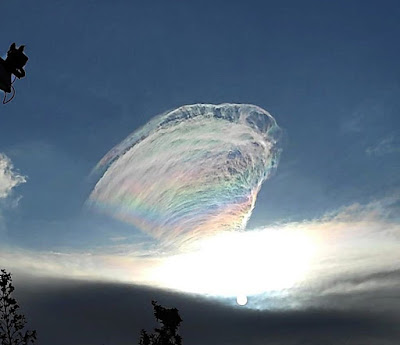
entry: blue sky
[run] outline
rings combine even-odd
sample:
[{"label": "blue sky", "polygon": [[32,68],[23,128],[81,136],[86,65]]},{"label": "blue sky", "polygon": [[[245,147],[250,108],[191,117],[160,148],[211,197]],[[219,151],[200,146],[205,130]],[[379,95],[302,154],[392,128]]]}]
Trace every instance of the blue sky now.
[{"label": "blue sky", "polygon": [[25,44],[30,58],[27,68],[27,78],[16,83],[17,96],[14,102],[1,108],[0,148],[29,181],[14,191],[23,196],[18,209],[8,210],[7,231],[11,242],[34,247],[45,243],[62,244],[76,236],[74,228],[83,216],[81,208],[91,188],[87,176],[102,155],[131,132],[157,114],[184,104],[236,102],[252,103],[267,109],[285,131],[284,149],[277,173],[262,189],[251,221],[255,226],[284,219],[296,220],[318,216],[329,210],[355,202],[364,203],[383,196],[399,186],[399,123],[400,97],[397,39],[400,29],[397,18],[400,10],[396,2],[348,1],[264,2],[193,2],[170,1],[149,3],[117,1],[112,3],[104,1],[34,2],[11,1],[2,4],[3,15],[1,44],[4,54],[10,43]]}]

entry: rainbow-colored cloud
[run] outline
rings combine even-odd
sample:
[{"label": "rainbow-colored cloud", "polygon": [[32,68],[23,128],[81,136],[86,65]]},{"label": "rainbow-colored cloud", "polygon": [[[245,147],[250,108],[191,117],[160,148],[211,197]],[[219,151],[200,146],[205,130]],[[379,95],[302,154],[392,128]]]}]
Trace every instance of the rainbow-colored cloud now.
[{"label": "rainbow-colored cloud", "polygon": [[276,166],[279,158],[279,140],[280,130],[274,119],[269,113],[257,106],[245,104],[196,104],[182,107],[158,116],[142,128],[134,132],[121,143],[112,149],[98,164],[97,171],[104,172],[89,197],[89,203],[99,210],[120,220],[130,223],[165,245],[180,243],[228,230],[239,230],[245,228],[254,206],[259,191],[262,184]]}]

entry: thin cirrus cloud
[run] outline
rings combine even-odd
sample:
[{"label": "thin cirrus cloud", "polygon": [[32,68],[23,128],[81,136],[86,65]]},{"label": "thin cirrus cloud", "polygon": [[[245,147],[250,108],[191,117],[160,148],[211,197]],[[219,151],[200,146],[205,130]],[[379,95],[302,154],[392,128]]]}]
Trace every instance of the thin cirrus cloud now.
[{"label": "thin cirrus cloud", "polygon": [[400,144],[399,140],[396,136],[392,135],[383,138],[375,144],[370,146],[366,149],[366,154],[370,156],[381,156],[386,154],[395,153],[399,153],[400,151]]}]

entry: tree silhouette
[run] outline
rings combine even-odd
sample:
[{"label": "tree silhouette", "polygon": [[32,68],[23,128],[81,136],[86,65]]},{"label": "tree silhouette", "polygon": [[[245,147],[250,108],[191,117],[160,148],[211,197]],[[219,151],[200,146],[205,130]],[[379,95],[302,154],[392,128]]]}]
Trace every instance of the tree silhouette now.
[{"label": "tree silhouette", "polygon": [[177,309],[175,308],[169,309],[160,305],[155,301],[151,301],[154,309],[154,315],[157,321],[161,323],[161,328],[155,328],[153,334],[149,334],[144,330],[141,331],[141,337],[140,335],[139,345],[182,345],[182,338],[177,333],[178,328],[182,320]]},{"label": "tree silhouette", "polygon": [[24,330],[26,322],[24,315],[18,313],[19,306],[15,298],[12,297],[12,294],[15,289],[12,283],[11,274],[2,269],[0,275],[0,345],[27,345],[30,343],[34,344],[36,340],[36,331]]}]

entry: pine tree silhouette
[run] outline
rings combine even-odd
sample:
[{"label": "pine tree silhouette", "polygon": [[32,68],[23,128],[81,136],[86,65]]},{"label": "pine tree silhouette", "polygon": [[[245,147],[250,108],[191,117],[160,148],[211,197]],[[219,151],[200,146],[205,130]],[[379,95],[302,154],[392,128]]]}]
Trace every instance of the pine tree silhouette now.
[{"label": "pine tree silhouette", "polygon": [[182,320],[177,309],[175,308],[169,309],[160,305],[155,301],[151,301],[154,309],[154,315],[157,321],[161,323],[161,328],[155,328],[153,334],[149,334],[144,330],[141,331],[141,337],[140,335],[139,345],[182,345],[182,339],[178,333],[177,335],[178,328]]},{"label": "pine tree silhouette", "polygon": [[0,345],[27,345],[30,343],[34,344],[36,340],[36,331],[24,330],[26,322],[24,315],[18,313],[19,306],[15,298],[12,297],[12,294],[15,289],[12,283],[11,274],[2,269],[0,275]]}]

